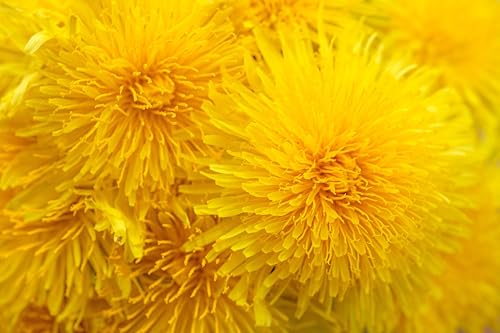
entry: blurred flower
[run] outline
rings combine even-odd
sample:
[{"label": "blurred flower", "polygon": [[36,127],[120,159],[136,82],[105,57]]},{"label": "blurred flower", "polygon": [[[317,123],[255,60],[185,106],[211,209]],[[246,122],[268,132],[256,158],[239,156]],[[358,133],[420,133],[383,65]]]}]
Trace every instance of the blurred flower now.
[{"label": "blurred flower", "polygon": [[470,236],[462,241],[460,251],[446,256],[444,271],[434,279],[433,284],[438,290],[426,299],[419,311],[404,318],[397,332],[425,333],[431,326],[434,332],[456,332],[462,330],[466,332],[485,332],[488,327],[498,331],[500,327],[500,282],[498,278],[500,271],[500,213],[500,171],[498,167],[489,166],[481,168],[481,174],[489,181],[479,188],[471,189],[474,198],[479,201],[478,207],[467,211],[473,221]]},{"label": "blurred flower", "polygon": [[427,0],[420,1],[406,0],[377,0],[375,3],[379,17],[385,18],[378,24],[383,32],[392,42],[393,52],[410,54],[417,63],[435,68],[440,72],[443,84],[454,87],[459,91],[477,119],[477,126],[483,139],[499,141],[500,129],[498,125],[500,121],[500,23],[500,2],[493,0],[482,0],[472,3],[466,0],[445,0],[441,1]]},{"label": "blurred flower", "polygon": [[236,32],[240,35],[251,35],[254,28],[258,27],[276,31],[279,25],[286,25],[303,24],[314,30],[317,29],[319,21],[325,25],[327,30],[331,33],[337,29],[351,23],[355,18],[354,14],[365,14],[370,7],[366,5],[364,1],[360,0],[339,0],[331,1],[309,0],[215,0],[221,6],[229,8],[231,19],[235,26]]}]

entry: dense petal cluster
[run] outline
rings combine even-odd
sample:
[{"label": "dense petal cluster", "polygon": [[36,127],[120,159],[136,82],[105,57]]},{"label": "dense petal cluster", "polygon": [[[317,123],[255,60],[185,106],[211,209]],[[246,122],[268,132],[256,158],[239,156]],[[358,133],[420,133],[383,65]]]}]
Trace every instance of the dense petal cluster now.
[{"label": "dense petal cluster", "polygon": [[255,327],[253,317],[248,309],[248,304],[237,304],[229,298],[230,287],[235,284],[230,278],[218,277],[217,270],[225,262],[223,257],[214,262],[209,263],[206,258],[206,253],[210,250],[210,246],[194,251],[184,251],[182,247],[184,243],[218,222],[213,217],[197,217],[189,207],[179,216],[164,210],[159,212],[149,220],[144,257],[135,263],[123,266],[123,261],[118,261],[118,271],[121,277],[120,289],[121,293],[118,308],[123,307],[123,318],[119,325],[120,332],[253,332]]},{"label": "dense petal cluster", "polygon": [[[204,121],[200,108],[207,95],[208,82],[216,82],[222,65],[232,72],[238,64],[237,46],[232,41],[232,29],[221,13],[212,11],[208,8],[194,8],[196,1],[163,4],[154,1],[138,2],[101,1],[95,4],[82,4],[71,9],[71,16],[60,24],[60,28],[52,32],[41,24],[39,31],[27,41],[24,51],[33,57],[37,67],[33,74],[37,79],[24,92],[25,101],[19,108],[19,113],[29,112],[34,120],[18,131],[18,135],[27,138],[53,137],[61,153],[63,170],[79,169],[77,178],[89,174],[95,175],[97,183],[110,179],[115,180],[132,205],[136,204],[138,196],[151,196],[156,190],[167,192],[179,168],[187,167],[185,162],[198,153],[209,154],[199,138],[198,121]],[[15,24],[24,24],[20,18]]]},{"label": "dense petal cluster", "polygon": [[[54,206],[46,208],[44,200],[50,200],[51,193],[57,193],[52,187],[44,191],[36,186],[25,191],[8,191],[3,196],[8,200],[1,220],[0,251],[2,277],[0,283],[2,314],[11,319],[11,325],[16,323],[16,318],[24,313],[31,303],[44,305],[49,313],[70,327],[78,325],[90,306],[98,297],[96,291],[102,282],[111,275],[107,258],[109,254],[110,243],[105,234],[97,232],[94,227],[94,216],[85,210],[83,197],[70,196],[64,200],[53,201]],[[44,198],[35,202],[35,193]]]},{"label": "dense petal cluster", "polygon": [[[456,96],[448,90],[435,89],[426,72],[381,59],[372,39],[357,42],[346,39],[332,47],[325,39],[316,58],[312,44],[298,38],[290,38],[283,32],[281,49],[267,43],[265,36],[256,37],[270,73],[260,75],[261,84],[250,88],[235,80],[223,81],[224,94],[213,90],[211,96],[213,103],[204,107],[216,130],[206,133],[205,142],[226,151],[220,158],[209,163],[209,170],[203,174],[214,181],[213,197],[196,208],[197,213],[239,218],[225,219],[187,247],[216,242],[209,256],[212,261],[229,249],[232,253],[220,270],[222,275],[239,276],[262,269],[269,271],[258,292],[264,294],[277,281],[292,277],[304,284],[302,296],[341,297],[357,280],[366,292],[376,280],[393,283],[396,290],[408,292],[413,278],[412,263],[426,262],[427,269],[433,270],[437,264],[428,257],[428,251],[451,251],[451,236],[463,233],[466,217],[460,210],[464,200],[452,193],[455,188],[470,183],[469,175],[460,167],[472,140],[468,116],[456,104]],[[198,191],[195,184],[186,187],[186,191]],[[307,303],[298,302],[303,311]],[[444,124],[445,117],[455,118]]]},{"label": "dense petal cluster", "polygon": [[473,333],[500,330],[500,96],[500,5],[499,1],[425,0],[0,0],[0,333],[252,333],[323,332],[346,333]]}]

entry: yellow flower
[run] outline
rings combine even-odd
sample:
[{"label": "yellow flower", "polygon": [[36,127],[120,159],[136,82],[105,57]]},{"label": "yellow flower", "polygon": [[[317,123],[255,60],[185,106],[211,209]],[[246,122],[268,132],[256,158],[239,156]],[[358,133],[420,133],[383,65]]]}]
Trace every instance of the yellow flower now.
[{"label": "yellow flower", "polygon": [[454,332],[461,330],[465,332],[486,332],[489,327],[497,332],[500,328],[500,282],[498,278],[500,271],[500,258],[498,254],[500,247],[500,201],[500,171],[498,167],[491,166],[481,169],[483,177],[487,180],[481,187],[471,190],[472,197],[479,201],[478,208],[467,210],[473,222],[471,228],[471,235],[462,241],[460,251],[444,258],[446,264],[442,273],[434,279],[433,283],[438,290],[424,301],[421,310],[404,318],[397,332],[407,332],[416,333],[427,332],[430,326],[435,333]]},{"label": "yellow flower", "polygon": [[[206,131],[205,142],[226,151],[220,159],[211,161],[206,176],[215,182],[210,191],[214,193],[205,205],[198,205],[195,212],[227,218],[187,244],[185,250],[216,242],[207,257],[212,261],[229,249],[233,252],[219,270],[222,276],[244,276],[250,272],[266,272],[262,280],[250,279],[257,283],[256,301],[262,299],[276,282],[291,277],[303,284],[298,313],[306,311],[308,297],[318,295],[324,301],[330,297],[340,297],[358,281],[363,292],[368,292],[373,281],[392,282],[395,292],[411,290],[412,266],[425,265],[426,271],[435,271],[439,266],[428,251],[453,251],[453,236],[462,234],[467,218],[459,211],[464,201],[454,193],[455,187],[470,183],[469,174],[463,167],[468,163],[468,146],[472,136],[469,130],[470,122],[453,92],[447,89],[435,89],[431,74],[386,58],[372,39],[352,30],[341,35],[335,44],[321,38],[319,54],[315,54],[312,43],[297,32],[281,32],[281,50],[259,34],[257,40],[269,71],[258,68],[260,82],[249,88],[235,80],[227,79],[223,84],[225,95],[212,89],[210,96],[213,102],[204,107],[216,129]],[[258,323],[269,323],[269,315],[264,309],[257,317]],[[181,188],[184,192],[201,193],[196,185]]]},{"label": "yellow flower", "polygon": [[375,0],[380,15],[385,19],[379,23],[382,30],[391,40],[395,52],[410,54],[417,63],[438,69],[442,76],[443,83],[457,88],[477,118],[479,130],[484,132],[488,140],[497,140],[499,133],[498,123],[500,119],[500,33],[500,3],[495,0],[483,0],[472,2],[465,0],[445,0],[441,1],[427,0],[416,1],[410,0]]},{"label": "yellow flower", "polygon": [[410,279],[410,283],[402,285],[405,289],[396,293],[393,283],[375,283],[370,293],[363,292],[358,288],[351,288],[341,300],[333,302],[327,314],[343,326],[345,332],[364,332],[366,328],[370,332],[406,332],[410,333],[426,332],[430,326],[436,332],[454,332],[462,329],[466,332],[484,332],[487,327],[499,329],[498,314],[500,310],[500,284],[497,279],[500,262],[495,254],[500,235],[500,215],[498,215],[499,199],[499,169],[491,165],[485,167],[483,162],[476,162],[476,166],[470,170],[479,174],[478,180],[483,179],[480,183],[474,183],[459,190],[469,203],[461,209],[473,222],[467,225],[467,233],[458,239],[456,251],[439,253],[440,269],[430,274],[425,274],[426,259],[422,261],[422,265],[412,267],[413,275],[401,278]]},{"label": "yellow flower", "polygon": [[111,241],[105,235],[94,230],[95,222],[91,213],[85,210],[84,202],[78,194],[68,194],[62,198],[55,188],[51,187],[47,177],[25,189],[18,189],[4,192],[4,200],[3,214],[0,223],[0,270],[2,274],[0,281],[0,308],[3,316],[7,317],[12,325],[28,305],[33,303],[45,307],[59,322],[65,321],[69,326],[78,325],[81,321],[87,308],[105,279],[110,277],[111,272],[108,268],[107,257]]},{"label": "yellow flower", "polygon": [[328,31],[331,32],[352,22],[354,18],[354,14],[365,14],[370,7],[365,4],[363,0],[336,0],[332,1],[310,0],[218,0],[219,5],[229,8],[231,13],[231,19],[235,26],[235,29],[238,34],[243,36],[252,34],[252,30],[256,27],[265,28],[275,31],[281,23],[285,25],[302,24],[306,25],[312,29],[316,29],[321,17]]},{"label": "yellow flower", "polygon": [[[146,245],[143,258],[131,264],[118,260],[117,268],[121,278],[118,282],[122,301],[114,304],[114,310],[110,311],[117,318],[124,315],[119,327],[121,333],[132,332],[136,333],[147,332],[190,332],[194,333],[223,332],[255,332],[255,326],[249,306],[244,304],[237,304],[228,297],[228,292],[233,282],[231,279],[217,276],[217,270],[224,262],[224,257],[210,264],[205,257],[211,246],[188,252],[182,250],[183,243],[215,224],[217,219],[210,217],[197,217],[190,208],[186,208],[179,216],[169,211],[158,211],[156,216],[150,215],[147,222]],[[189,224],[184,223],[187,216]],[[172,202],[168,205],[180,204]]]},{"label": "yellow flower", "polygon": [[38,24],[38,31],[25,41],[24,51],[32,57],[37,66],[35,74],[23,95],[23,102],[17,113],[18,117],[30,113],[34,121],[17,131],[16,135],[24,137],[49,138],[58,146],[64,170],[79,170],[76,181],[89,174],[95,175],[95,188],[110,179],[115,181],[132,206],[136,203],[138,196],[145,197],[156,191],[167,192],[180,168],[191,168],[188,161],[198,154],[210,154],[200,139],[198,122],[203,122],[204,115],[200,108],[207,95],[208,82],[219,80],[221,66],[232,72],[238,67],[238,49],[233,42],[232,29],[222,12],[198,5],[196,1],[107,1],[75,2],[68,10],[63,21],[58,22],[59,15],[48,9],[42,13],[26,11],[25,15],[18,14],[12,25],[18,26]]}]

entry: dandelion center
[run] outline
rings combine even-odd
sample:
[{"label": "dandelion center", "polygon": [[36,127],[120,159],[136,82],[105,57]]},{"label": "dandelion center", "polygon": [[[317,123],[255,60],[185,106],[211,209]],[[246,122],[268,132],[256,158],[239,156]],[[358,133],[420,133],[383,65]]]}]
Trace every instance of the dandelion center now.
[{"label": "dandelion center", "polygon": [[[224,98],[213,89],[210,95],[215,104],[206,104],[204,109],[217,127],[206,139],[216,147],[226,150],[226,154],[214,161],[205,175],[215,183],[213,189],[214,197],[194,208],[199,215],[217,215],[222,218],[217,227],[188,242],[184,249],[199,249],[214,242],[208,261],[221,257],[228,248],[232,251],[226,262],[218,271],[224,277],[241,277],[244,273],[257,271],[265,277],[258,296],[265,295],[281,280],[291,279],[305,285],[304,302],[309,297],[342,297],[356,283],[369,292],[375,280],[389,281],[410,273],[408,269],[398,270],[404,264],[418,262],[430,252],[429,240],[451,224],[460,225],[466,218],[443,219],[434,213],[440,209],[457,210],[448,189],[449,182],[462,182],[454,166],[455,156],[462,156],[469,136],[447,131],[437,115],[428,111],[437,109],[447,112],[449,103],[454,103],[456,96],[447,90],[432,91],[425,95],[420,93],[420,85],[432,77],[427,71],[411,71],[399,61],[384,59],[391,72],[371,52],[370,37],[363,52],[349,43],[328,46],[326,40],[317,55],[312,45],[288,38],[286,27],[281,38],[283,50],[263,47],[271,73],[263,79],[265,93],[258,93],[233,80],[224,81],[224,87],[230,97]],[[228,116],[235,117],[240,127],[225,126],[224,121]],[[196,191],[188,186],[185,191]]]},{"label": "dandelion center", "polygon": [[[141,110],[151,110],[164,111],[165,107],[171,105],[175,96],[176,86],[173,80],[169,77],[167,73],[161,72],[148,72],[147,70],[142,72],[138,71],[133,72],[126,82],[120,87],[120,93],[119,98],[123,99],[126,103],[134,108]],[[149,65],[145,64],[143,68],[147,69]],[[171,115],[175,118],[175,113]]]},{"label": "dandelion center", "polygon": [[300,184],[307,188],[306,191],[311,194],[317,199],[333,204],[337,201],[360,201],[360,192],[366,185],[366,181],[361,175],[361,169],[356,160],[350,153],[342,153],[330,151],[318,157],[310,156],[312,162],[310,166],[294,177],[294,181],[291,185],[292,187],[296,184]]}]

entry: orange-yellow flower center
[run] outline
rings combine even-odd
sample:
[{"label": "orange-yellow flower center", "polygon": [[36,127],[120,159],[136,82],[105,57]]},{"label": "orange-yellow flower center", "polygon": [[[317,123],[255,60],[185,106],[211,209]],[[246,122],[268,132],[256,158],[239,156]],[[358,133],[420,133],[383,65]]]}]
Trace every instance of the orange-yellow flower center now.
[{"label": "orange-yellow flower center", "polygon": [[367,185],[366,182],[361,176],[361,170],[356,159],[350,153],[344,153],[330,152],[319,158],[313,159],[311,166],[302,173],[295,177],[295,181],[303,184],[308,182],[310,186],[309,192],[315,194],[322,199],[332,203],[338,200],[343,200],[348,198],[351,200],[359,200],[359,188]]},{"label": "orange-yellow flower center", "polygon": [[[153,109],[154,110],[163,111],[165,106],[170,105],[175,96],[174,94],[176,86],[173,80],[169,77],[168,73],[161,72],[151,72],[147,71],[134,71],[131,76],[127,78],[123,85],[120,86],[120,94],[117,98],[124,100],[124,102],[136,109],[145,110]],[[147,68],[147,64],[143,66]]]}]

